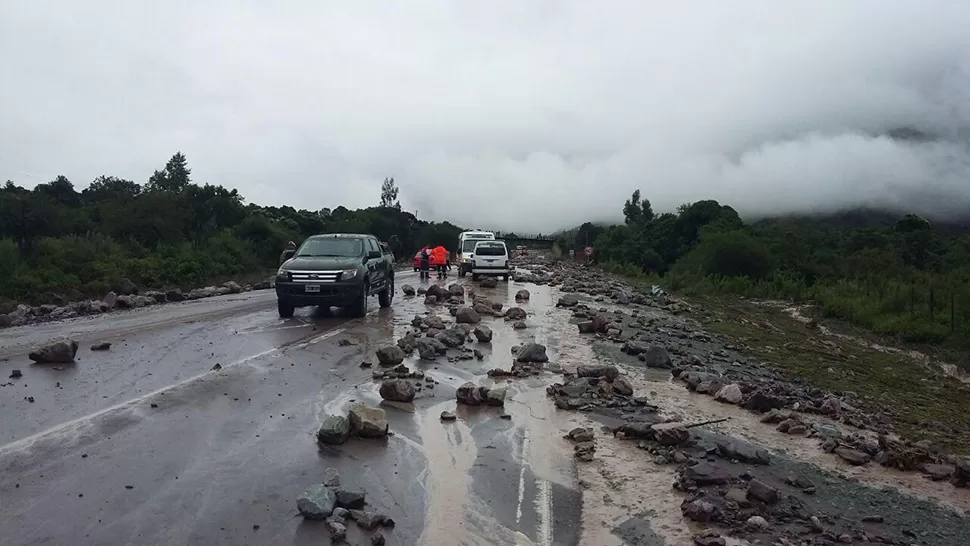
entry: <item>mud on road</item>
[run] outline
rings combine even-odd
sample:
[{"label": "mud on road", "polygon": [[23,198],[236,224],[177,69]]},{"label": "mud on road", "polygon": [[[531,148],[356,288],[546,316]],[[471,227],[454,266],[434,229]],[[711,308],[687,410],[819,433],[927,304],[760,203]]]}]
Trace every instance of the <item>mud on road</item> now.
[{"label": "mud on road", "polygon": [[[277,317],[273,293],[247,293],[0,332],[0,373],[23,372],[0,387],[0,503],[0,544],[328,544],[332,530],[326,522],[301,518],[296,497],[336,469],[344,485],[366,493],[367,510],[393,518],[394,526],[376,531],[347,523],[347,544],[369,544],[377,532],[390,544],[619,545],[754,543],[773,544],[823,544],[849,541],[898,544],[970,544],[967,490],[874,464],[852,466],[820,448],[820,437],[781,433],[760,414],[688,389],[670,368],[714,374],[725,381],[784,381],[701,327],[678,302],[637,293],[631,287],[587,271],[536,262],[509,283],[485,289],[467,279],[419,281],[416,276],[399,272],[397,286],[459,283],[466,306],[478,300],[525,310],[524,321],[482,312],[481,323],[493,331],[491,342],[463,341],[482,358],[465,358],[459,347],[428,361],[416,350],[402,361],[409,371],[424,374],[412,403],[381,401],[377,351],[409,335],[427,339],[429,328],[413,326],[431,313],[453,328],[452,304],[427,304],[424,295],[397,295],[391,309],[372,308],[363,320],[304,312],[286,321]],[[343,415],[355,401],[384,410],[391,434],[380,439],[352,438],[339,445],[320,445],[315,435],[328,415]],[[81,342],[75,364],[33,366],[25,359],[30,346],[62,335]],[[456,404],[456,389],[469,381],[485,387],[507,386],[504,406]],[[633,433],[663,422],[693,423],[725,418],[729,421],[691,429],[673,445]],[[658,369],[627,348],[630,341],[669,348],[670,367]],[[576,390],[579,367],[616,366],[620,379],[602,383],[595,375]],[[545,345],[548,363],[517,364],[515,350],[528,342]],[[814,424],[836,426],[847,436],[856,430],[830,415],[800,412],[807,429]],[[599,315],[610,315],[603,332],[580,334]],[[754,480],[765,486],[770,504],[750,495]],[[91,352],[91,344],[110,340],[108,352]],[[510,376],[487,375],[495,369],[520,372]],[[455,414],[455,421],[442,421],[442,411]],[[763,450],[769,464],[757,464]],[[556,394],[557,383],[571,394]],[[515,298],[525,288],[530,298]]]}]

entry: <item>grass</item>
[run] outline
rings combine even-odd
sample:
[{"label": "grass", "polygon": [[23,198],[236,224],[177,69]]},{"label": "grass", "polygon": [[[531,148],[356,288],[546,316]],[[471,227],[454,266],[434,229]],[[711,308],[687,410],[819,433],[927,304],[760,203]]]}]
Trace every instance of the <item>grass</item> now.
[{"label": "grass", "polygon": [[[712,319],[703,325],[710,332],[744,347],[746,353],[774,366],[784,376],[829,391],[852,391],[859,397],[863,410],[874,413],[886,407],[891,413],[896,431],[905,439],[928,441],[950,453],[970,454],[970,392],[964,390],[963,384],[907,354],[895,354],[873,348],[873,344],[907,350],[916,350],[935,358],[960,364],[970,361],[965,343],[951,339],[944,343],[924,344],[901,343],[899,337],[876,333],[821,308],[822,324],[832,331],[852,336],[850,340],[824,335],[792,317],[776,306],[759,305],[754,298],[771,297],[772,291],[768,286],[751,291],[752,284],[744,280],[736,281],[739,286],[728,286],[725,281],[707,280],[708,285],[686,287],[676,293]],[[605,268],[642,287],[658,283],[659,279],[639,274],[625,275],[622,268]],[[663,284],[670,287],[669,278]]]}]

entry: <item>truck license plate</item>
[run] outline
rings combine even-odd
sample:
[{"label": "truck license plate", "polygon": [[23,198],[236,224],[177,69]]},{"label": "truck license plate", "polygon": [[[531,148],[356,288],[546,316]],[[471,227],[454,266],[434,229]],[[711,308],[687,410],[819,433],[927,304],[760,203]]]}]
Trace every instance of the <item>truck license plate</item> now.
[{"label": "truck license plate", "polygon": [[319,293],[320,291],[320,285],[306,285],[305,288],[305,292],[308,293]]}]

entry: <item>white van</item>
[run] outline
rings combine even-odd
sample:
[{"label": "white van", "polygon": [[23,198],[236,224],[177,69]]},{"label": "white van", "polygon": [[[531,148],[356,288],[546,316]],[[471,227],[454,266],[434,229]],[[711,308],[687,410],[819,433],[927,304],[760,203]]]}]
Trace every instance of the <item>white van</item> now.
[{"label": "white van", "polygon": [[472,271],[472,256],[474,252],[475,245],[480,241],[495,241],[495,236],[493,232],[485,231],[466,231],[459,234],[458,251],[455,256],[458,261],[459,272],[459,276],[463,276]]},{"label": "white van", "polygon": [[511,270],[509,260],[509,254],[504,241],[491,240],[489,241],[477,241],[473,250],[471,272],[475,280],[482,276],[502,276],[504,281],[508,281]]}]

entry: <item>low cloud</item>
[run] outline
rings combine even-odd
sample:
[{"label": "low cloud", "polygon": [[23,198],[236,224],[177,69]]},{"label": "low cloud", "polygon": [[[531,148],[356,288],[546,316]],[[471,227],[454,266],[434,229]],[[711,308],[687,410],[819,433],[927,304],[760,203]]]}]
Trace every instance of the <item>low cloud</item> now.
[{"label": "low cloud", "polygon": [[[970,4],[943,0],[819,1],[797,4],[762,1],[679,3],[544,1],[491,4],[431,0],[388,7],[387,2],[292,2],[284,8],[262,2],[171,3],[154,9],[125,2],[25,3],[0,6],[0,59],[9,77],[0,90],[0,176],[30,186],[63,173],[81,187],[102,173],[143,181],[177,149],[187,153],[196,180],[237,187],[250,202],[312,208],[375,205],[384,176],[395,176],[403,205],[423,218],[446,219],[468,226],[547,232],[588,220],[617,220],[622,202],[637,188],[661,211],[698,199],[715,198],[750,216],[835,210],[863,204],[945,215],[964,211],[970,200],[970,100]],[[902,127],[923,137],[891,138],[889,133]]]}]

